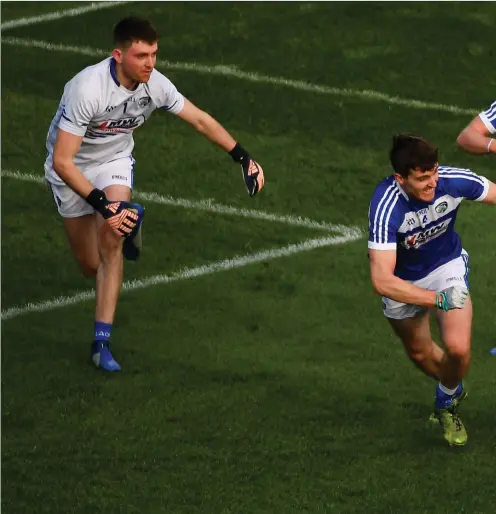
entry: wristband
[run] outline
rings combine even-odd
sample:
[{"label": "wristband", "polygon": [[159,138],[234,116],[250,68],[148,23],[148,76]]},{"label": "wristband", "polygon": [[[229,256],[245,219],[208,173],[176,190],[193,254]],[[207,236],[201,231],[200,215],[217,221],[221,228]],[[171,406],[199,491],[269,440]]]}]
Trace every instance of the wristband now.
[{"label": "wristband", "polygon": [[241,163],[244,159],[249,159],[249,155],[247,151],[238,143],[237,142],[233,149],[229,152],[228,151],[229,154],[235,162]]},{"label": "wristband", "polygon": [[105,193],[95,187],[86,198],[86,200],[97,212],[102,213],[107,203],[107,199]]}]

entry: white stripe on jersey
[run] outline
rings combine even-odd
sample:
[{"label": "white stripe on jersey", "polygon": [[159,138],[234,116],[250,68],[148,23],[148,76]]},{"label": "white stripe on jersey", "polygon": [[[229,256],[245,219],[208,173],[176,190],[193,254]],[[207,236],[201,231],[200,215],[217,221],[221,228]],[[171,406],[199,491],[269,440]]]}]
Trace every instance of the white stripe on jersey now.
[{"label": "white stripe on jersey", "polygon": [[384,233],[385,231],[384,238],[384,243],[388,243],[388,226],[390,217],[398,200],[400,195],[398,191],[389,209],[387,217],[385,221],[384,228]]},{"label": "white stripe on jersey", "polygon": [[495,118],[496,120],[496,101],[491,104],[491,105],[487,110],[483,111],[488,120],[493,121]]},{"label": "white stripe on jersey", "polygon": [[479,113],[479,117],[486,127],[488,131],[492,134],[496,133],[496,101],[494,101],[488,109]]},{"label": "white stripe on jersey", "polygon": [[377,232],[377,219],[379,215],[379,211],[381,210],[382,203],[383,204],[391,190],[394,186],[394,184],[391,184],[386,190],[382,197],[381,201],[379,203],[375,212],[374,221],[374,242],[377,242],[376,238]]},{"label": "white stripe on jersey", "polygon": [[[374,228],[374,242],[383,243],[387,240],[387,223],[388,223],[392,212],[399,196],[399,192],[396,186],[396,183],[393,183],[384,195],[376,213],[376,220],[380,212],[379,221]],[[384,224],[384,218],[386,215],[386,224]],[[384,230],[385,236],[383,236],[383,228]]]},{"label": "white stripe on jersey", "polygon": [[440,177],[445,178],[464,178],[468,180],[471,180],[480,184],[484,187],[484,182],[481,177],[480,177],[469,169],[458,168],[448,167],[440,167],[438,171]]},{"label": "white stripe on jersey", "polygon": [[385,193],[384,193],[382,198],[377,207],[374,219],[373,229],[374,237],[374,242],[377,242],[377,221],[382,205],[387,198],[387,196],[392,192],[390,191],[394,188],[394,184],[391,184],[388,189],[386,189]]}]

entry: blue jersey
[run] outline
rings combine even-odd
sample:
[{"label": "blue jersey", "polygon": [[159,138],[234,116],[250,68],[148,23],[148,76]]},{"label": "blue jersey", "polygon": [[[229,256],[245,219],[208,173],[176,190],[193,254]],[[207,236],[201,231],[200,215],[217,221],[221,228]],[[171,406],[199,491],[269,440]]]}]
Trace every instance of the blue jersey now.
[{"label": "blue jersey", "polygon": [[462,247],[460,238],[454,229],[457,214],[461,201],[465,198],[470,200],[481,201],[487,196],[489,181],[484,177],[479,176],[467,169],[439,166],[439,177],[434,198],[430,203],[410,198],[392,176],[385,178],[374,191],[369,210],[369,237],[368,248],[376,250],[396,250],[396,260],[395,275],[403,279],[413,281],[423,278],[436,268],[461,255]]},{"label": "blue jersey", "polygon": [[479,115],[480,118],[490,133],[492,134],[496,133],[496,101],[491,104],[491,106],[486,110],[481,112]]}]

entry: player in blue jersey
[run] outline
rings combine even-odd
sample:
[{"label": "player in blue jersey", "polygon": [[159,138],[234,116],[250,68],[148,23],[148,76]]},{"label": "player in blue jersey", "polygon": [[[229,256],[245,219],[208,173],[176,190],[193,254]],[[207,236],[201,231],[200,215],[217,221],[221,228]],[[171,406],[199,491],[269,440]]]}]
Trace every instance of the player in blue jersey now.
[{"label": "player in blue jersey", "polygon": [[[135,260],[140,252],[139,243],[135,244],[139,237],[144,210],[140,205],[130,203],[134,179],[133,132],[145,122],[155,109],[162,109],[177,116],[192,126],[201,134],[229,154],[233,161],[239,163],[249,195],[254,196],[264,185],[264,175],[261,167],[237,141],[211,116],[187,100],[166,77],[155,69],[157,54],[157,33],[150,21],[130,16],[120,21],[114,29],[115,46],[112,55],[100,62],[81,71],[66,84],[62,98],[47,135],[47,157],[45,163],[45,177],[51,188],[72,251],[84,274],[96,278],[96,301],[94,335],[91,353],[91,359],[97,367],[107,371],[117,371],[121,369],[110,351],[110,339],[115,312],[123,276],[123,256]],[[204,169],[197,172],[206,174]]]},{"label": "player in blue jersey", "polygon": [[[401,340],[409,357],[424,373],[437,381],[434,410],[431,419],[439,422],[450,445],[465,445],[468,435],[456,409],[466,394],[462,382],[470,363],[472,305],[468,289],[468,256],[454,227],[460,203],[465,199],[496,205],[496,185],[485,178],[477,175],[469,170],[438,165],[438,150],[423,138],[407,134],[399,134],[393,138],[390,160],[394,174],[384,179],[374,191],[369,210],[369,239],[368,243],[372,284],[376,292],[383,296],[383,311],[395,332]],[[429,322],[431,310],[435,312],[443,344],[444,350],[433,341]]]},{"label": "player in blue jersey", "polygon": [[[468,126],[464,128],[457,138],[457,145],[461,148],[472,154],[479,154],[496,153],[496,144],[494,136],[496,133],[496,100],[487,109],[481,112],[475,117],[471,121]],[[496,357],[496,346],[489,352]]]}]

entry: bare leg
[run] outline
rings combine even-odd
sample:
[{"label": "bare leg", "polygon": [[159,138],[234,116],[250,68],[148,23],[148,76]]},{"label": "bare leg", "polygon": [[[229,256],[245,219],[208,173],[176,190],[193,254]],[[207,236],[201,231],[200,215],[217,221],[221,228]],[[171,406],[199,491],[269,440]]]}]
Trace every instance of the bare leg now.
[{"label": "bare leg", "polygon": [[416,317],[399,320],[388,318],[388,320],[397,335],[401,340],[408,356],[416,366],[424,372],[428,376],[438,380],[440,377],[441,364],[444,357],[444,352],[432,339],[429,322],[429,311],[428,311]]},{"label": "bare leg", "polygon": [[439,311],[436,313],[442,339],[446,349],[445,354],[440,367],[440,381],[446,388],[453,389],[457,387],[467,373],[469,368],[471,355],[470,349],[471,345],[471,333],[473,310],[470,295],[467,299],[463,309],[455,309],[447,312]]},{"label": "bare leg", "polygon": [[84,275],[88,277],[96,277],[100,261],[98,249],[97,227],[95,214],[92,214],[74,218],[64,218],[64,227],[72,252],[78,263]]},{"label": "bare leg", "polygon": [[[97,275],[96,298],[96,305],[95,320],[108,323],[113,323],[116,308],[123,277],[123,262],[122,249],[123,239],[116,235],[114,233],[102,217],[97,215],[98,247],[100,262]],[[106,197],[110,200],[129,201],[131,192],[127,186],[113,185],[105,188]]]}]

